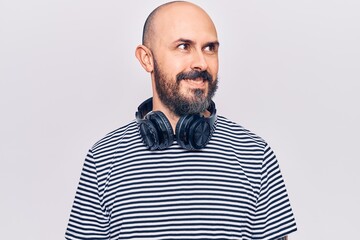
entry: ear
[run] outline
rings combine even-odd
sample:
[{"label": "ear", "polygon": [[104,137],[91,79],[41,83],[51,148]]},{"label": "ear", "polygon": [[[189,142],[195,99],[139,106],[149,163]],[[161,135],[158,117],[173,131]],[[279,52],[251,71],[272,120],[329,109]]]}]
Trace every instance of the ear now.
[{"label": "ear", "polygon": [[135,54],[140,63],[144,69],[148,72],[152,72],[154,67],[153,66],[153,57],[152,53],[150,49],[143,45],[139,45],[136,49]]}]

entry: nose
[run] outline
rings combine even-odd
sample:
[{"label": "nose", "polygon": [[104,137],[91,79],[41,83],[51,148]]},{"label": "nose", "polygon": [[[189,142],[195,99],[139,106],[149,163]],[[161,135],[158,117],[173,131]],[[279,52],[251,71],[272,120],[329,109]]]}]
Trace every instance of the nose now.
[{"label": "nose", "polygon": [[201,51],[194,51],[193,56],[192,62],[191,66],[192,70],[203,71],[207,70],[208,66],[206,59],[203,52]]}]

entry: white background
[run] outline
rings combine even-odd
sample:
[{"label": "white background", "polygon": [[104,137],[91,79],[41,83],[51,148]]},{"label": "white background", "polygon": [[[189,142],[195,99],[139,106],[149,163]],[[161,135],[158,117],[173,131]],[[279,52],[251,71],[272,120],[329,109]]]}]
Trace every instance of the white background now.
[{"label": "white background", "polygon": [[[150,78],[134,57],[135,47],[140,43],[143,23],[150,11],[165,1],[65,0],[61,1],[39,0],[0,0],[0,183],[0,239],[58,240],[63,238],[84,158],[88,149],[105,134],[132,120],[137,106],[151,94]],[[298,226],[298,232],[291,235],[291,240],[333,239],[357,239],[360,213],[359,175],[360,97],[360,2],[356,0],[282,1],[210,1],[193,1],[203,7],[212,17],[217,27],[220,41],[220,84],[215,100],[219,114],[223,115],[253,131],[268,141],[277,154],[291,200]]]}]

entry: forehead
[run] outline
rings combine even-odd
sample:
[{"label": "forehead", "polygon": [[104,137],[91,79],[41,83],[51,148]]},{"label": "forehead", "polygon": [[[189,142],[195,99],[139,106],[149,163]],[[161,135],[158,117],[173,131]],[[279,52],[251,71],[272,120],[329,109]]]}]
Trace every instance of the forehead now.
[{"label": "forehead", "polygon": [[183,38],[195,41],[217,41],[217,34],[215,26],[211,19],[205,11],[195,5],[183,3],[176,4],[172,4],[168,6],[164,6],[156,15],[154,22],[154,26],[155,40],[166,41],[174,41],[178,39]]}]

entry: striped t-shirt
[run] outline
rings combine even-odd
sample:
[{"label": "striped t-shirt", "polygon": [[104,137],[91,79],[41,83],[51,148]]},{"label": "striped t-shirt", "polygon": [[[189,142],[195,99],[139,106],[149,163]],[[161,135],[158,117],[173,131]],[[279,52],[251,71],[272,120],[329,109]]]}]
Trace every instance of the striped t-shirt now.
[{"label": "striped t-shirt", "polygon": [[296,230],[296,225],[277,160],[273,152],[264,140],[239,125],[219,116],[217,119],[216,128],[210,141],[204,149],[195,151],[183,150],[175,141],[167,150],[149,151],[142,142],[136,122],[134,121],[110,133],[92,147],[89,151],[84,164],[66,232],[66,239],[99,239],[169,240],[242,239],[278,239]]}]

